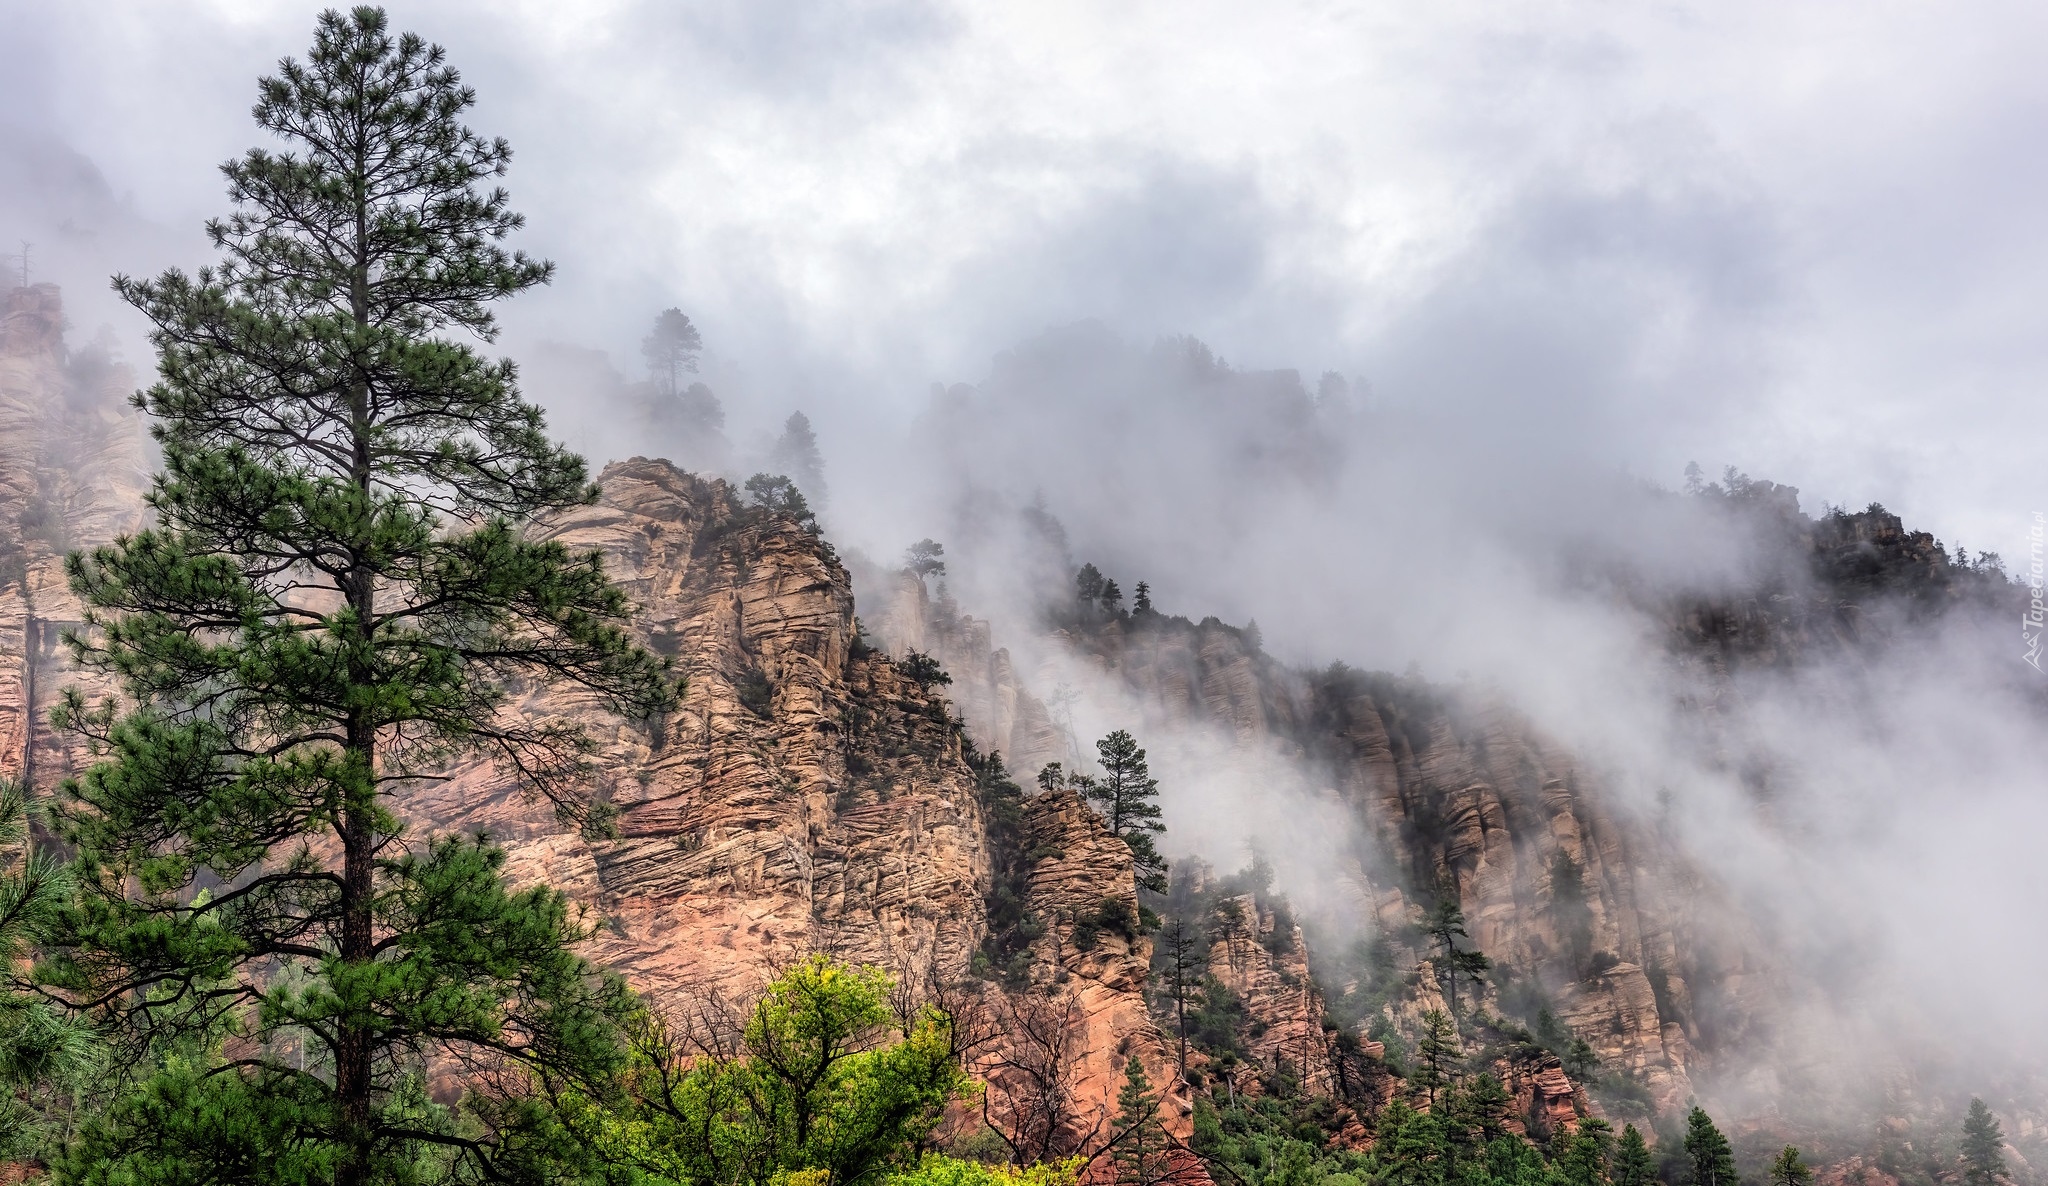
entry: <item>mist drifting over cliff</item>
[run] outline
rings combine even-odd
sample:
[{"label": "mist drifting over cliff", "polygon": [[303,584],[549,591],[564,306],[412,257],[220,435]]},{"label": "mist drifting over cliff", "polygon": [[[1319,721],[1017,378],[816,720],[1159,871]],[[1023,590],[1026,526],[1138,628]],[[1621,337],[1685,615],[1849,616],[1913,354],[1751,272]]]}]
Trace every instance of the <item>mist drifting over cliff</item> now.
[{"label": "mist drifting over cliff", "polygon": [[[1257,619],[1265,650],[1301,668],[1341,661],[1420,673],[1474,710],[1503,705],[1579,755],[1618,811],[1667,840],[1701,879],[1697,904],[1752,961],[1742,1057],[1702,1066],[1695,1083],[1725,1103],[1812,1115],[1817,1104],[1870,1103],[1920,1071],[2025,1076],[2048,1035],[2022,1019],[2045,964],[2027,920],[2044,887],[2027,851],[2048,814],[2039,792],[2047,758],[2041,689],[2013,646],[2019,590],[1992,576],[1985,596],[1936,615],[1913,614],[1904,598],[1868,597],[1846,633],[1788,626],[1763,656],[1719,640],[1700,650],[1674,644],[1689,605],[1783,603],[1808,595],[1807,556],[1775,532],[1788,519],[1650,484],[1581,456],[1517,448],[1472,421],[1362,402],[1334,375],[1313,396],[1293,372],[1233,372],[1186,339],[1138,348],[1085,325],[1039,338],[1002,359],[984,385],[937,394],[918,436],[956,553],[949,590],[968,609],[994,615],[997,640],[1080,697],[1071,711],[1082,738],[1142,719],[1163,755],[1173,838],[1183,851],[1229,869],[1257,851],[1278,862],[1280,884],[1329,926],[1362,925],[1344,883],[1357,875],[1357,826],[1344,823],[1327,772],[1286,745],[1237,744],[1149,705],[1118,679],[1033,640],[1032,620],[1061,590],[1019,582],[1019,574],[1064,575],[1050,551],[1097,562],[1128,591],[1143,579],[1161,612]],[[1995,952],[1985,979],[1955,975]],[[1038,524],[1057,520],[1063,535],[1050,544]]]},{"label": "mist drifting over cliff", "polygon": [[[1481,7],[1271,11],[868,5],[628,4],[577,11],[448,3],[396,6],[395,21],[450,45],[483,98],[477,122],[518,149],[508,184],[531,222],[523,246],[560,264],[558,283],[508,309],[504,342],[560,430],[597,459],[676,451],[642,426],[638,340],[659,308],[682,307],[706,336],[700,375],[724,402],[731,477],[764,467],[785,416],[801,408],[816,422],[832,487],[828,531],[884,563],[922,535],[947,544],[950,594],[1016,654],[1042,697],[1067,687],[1077,736],[1140,728],[1166,785],[1170,848],[1229,868],[1257,844],[1295,898],[1342,922],[1344,824],[1311,763],[1164,717],[1046,637],[1041,614],[1086,560],[1171,613],[1259,624],[1265,651],[1286,665],[1406,671],[1520,715],[1586,760],[1617,803],[1711,877],[1732,928],[1756,942],[1775,1006],[1757,1046],[1784,1064],[1880,1079],[1908,1061],[2016,1073],[2048,1057],[2033,1001],[2048,972],[2038,838],[2048,831],[2048,734],[2014,619],[1966,611],[1876,631],[1885,641],[1706,673],[1672,654],[1673,605],[1751,597],[1782,543],[1755,519],[1676,492],[1688,460],[1797,486],[1805,514],[1881,501],[1915,527],[2020,565],[2043,490],[2037,429],[2015,413],[2048,379],[2043,343],[2042,78],[2030,53],[2048,19],[2036,6],[1998,5],[1970,20],[1903,7],[1866,10],[1854,26],[1768,4],[1679,6],[1626,14],[1580,5],[1509,16]],[[309,13],[273,7],[9,4],[0,80],[0,252],[29,240],[29,275],[64,283],[77,336],[143,357],[136,318],[104,295],[104,275],[196,263],[201,219],[224,208],[214,164],[246,146],[247,79],[299,45]],[[1730,1100],[1767,1101],[1786,1089],[1753,1062],[1713,1083]]]}]

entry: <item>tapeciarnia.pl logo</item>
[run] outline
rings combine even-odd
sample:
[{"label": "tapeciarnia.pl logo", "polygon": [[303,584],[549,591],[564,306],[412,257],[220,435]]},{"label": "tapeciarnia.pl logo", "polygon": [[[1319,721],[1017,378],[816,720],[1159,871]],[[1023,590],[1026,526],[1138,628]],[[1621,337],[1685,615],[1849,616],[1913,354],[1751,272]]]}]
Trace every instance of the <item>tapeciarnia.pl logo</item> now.
[{"label": "tapeciarnia.pl logo", "polygon": [[2044,624],[2048,624],[2048,605],[2044,605],[2044,567],[2048,567],[2048,539],[2048,513],[2036,511],[2030,527],[2030,560],[2028,578],[2031,600],[2029,608],[2023,616],[2022,637],[2027,649],[2023,659],[2038,671],[2042,671]]}]

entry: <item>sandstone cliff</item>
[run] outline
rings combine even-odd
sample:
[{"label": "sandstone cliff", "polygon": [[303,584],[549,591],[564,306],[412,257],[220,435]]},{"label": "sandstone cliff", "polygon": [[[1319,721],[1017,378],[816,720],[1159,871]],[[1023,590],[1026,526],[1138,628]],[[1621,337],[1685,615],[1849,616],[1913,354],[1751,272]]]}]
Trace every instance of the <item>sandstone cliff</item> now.
[{"label": "sandstone cliff", "polygon": [[432,828],[489,828],[508,844],[515,871],[568,888],[602,914],[608,930],[591,953],[645,986],[744,993],[776,966],[812,949],[896,967],[914,952],[959,972],[978,941],[988,864],[972,782],[944,705],[878,655],[854,653],[851,597],[843,570],[817,535],[787,518],[741,507],[729,486],[691,477],[662,462],[635,459],[606,469],[604,501],[566,514],[540,530],[575,549],[597,549],[640,608],[636,628],[649,645],[671,657],[689,682],[678,712],[645,728],[599,716],[575,694],[551,689],[523,706],[530,713],[588,715],[604,738],[597,795],[617,811],[617,839],[591,840],[565,827],[495,767],[474,766],[453,781],[417,791],[406,804],[413,818]]},{"label": "sandstone cliff", "polygon": [[[648,731],[608,721],[600,793],[617,811],[617,839],[587,840],[520,795],[499,770],[477,767],[412,799],[412,816],[433,828],[489,827],[507,842],[515,874],[563,886],[602,914],[607,928],[589,952],[662,1002],[707,993],[744,997],[782,964],[811,949],[892,968],[916,986],[933,975],[959,993],[987,928],[985,904],[995,854],[950,704],[883,655],[856,642],[850,581],[828,543],[791,519],[740,506],[730,486],[685,475],[666,463],[634,459],[603,472],[604,500],[545,525],[545,533],[577,548],[596,548],[641,609],[636,628],[650,645],[672,657],[689,682],[679,711]],[[1026,986],[967,988],[960,1001],[980,1019],[1030,1012],[1057,1019],[1063,1056],[1058,1151],[1089,1151],[1109,1135],[1125,1060],[1134,1053],[1168,1090],[1167,1128],[1185,1137],[1191,1106],[1166,1073],[1166,1048],[1144,1005],[1145,939],[1099,931],[1083,951],[1074,930],[1109,901],[1137,907],[1130,852],[1070,795],[1029,801],[1023,840],[1032,855],[1025,909],[1051,924],[1033,948]],[[976,1056],[985,1075],[1016,1057],[1014,1037],[997,1032]],[[587,713],[575,696],[551,691],[525,706],[535,713]]]},{"label": "sandstone cliff", "polygon": [[1138,895],[1130,850],[1072,790],[1056,789],[1027,800],[1025,834],[1029,852],[1036,857],[1029,872],[1028,911],[1046,924],[1045,933],[1032,944],[1031,990],[1073,1000],[1080,1042],[1074,1077],[1076,1097],[1092,1102],[1084,1111],[1091,1130],[1109,1134],[1113,1103],[1123,1080],[1126,1060],[1135,1053],[1162,1097],[1162,1120],[1168,1132],[1183,1140],[1192,1133],[1192,1099],[1177,1073],[1166,1038],[1146,1007],[1146,991],[1152,944],[1138,926]]},{"label": "sandstone cliff", "polygon": [[1261,1068],[1285,1073],[1312,1094],[1332,1094],[1338,1089],[1330,1037],[1323,1031],[1326,1006],[1309,970],[1307,940],[1294,920],[1262,907],[1256,894],[1247,893],[1223,899],[1210,913],[1205,972],[1231,992],[1246,1014],[1246,1023],[1241,1029],[1240,1042]]}]

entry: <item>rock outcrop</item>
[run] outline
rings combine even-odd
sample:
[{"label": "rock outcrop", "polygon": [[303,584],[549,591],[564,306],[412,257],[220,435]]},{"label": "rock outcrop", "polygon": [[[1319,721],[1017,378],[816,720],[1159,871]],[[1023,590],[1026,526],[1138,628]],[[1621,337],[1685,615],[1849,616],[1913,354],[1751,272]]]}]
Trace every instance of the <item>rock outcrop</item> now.
[{"label": "rock outcrop", "polygon": [[1072,790],[1056,789],[1026,800],[1026,835],[1029,852],[1037,857],[1029,873],[1027,910],[1046,924],[1045,934],[1032,944],[1031,991],[1072,999],[1079,1041],[1073,1081],[1078,1099],[1103,1102],[1089,1121],[1090,1129],[1109,1134],[1113,1106],[1129,1056],[1136,1055],[1162,1098],[1161,1119],[1169,1133],[1184,1140],[1192,1133],[1193,1100],[1179,1077],[1165,1037],[1147,1009],[1146,994],[1152,943],[1138,927],[1138,894],[1130,850]]},{"label": "rock outcrop", "polygon": [[1540,1142],[1546,1142],[1559,1131],[1574,1131],[1588,1111],[1584,1091],[1569,1079],[1560,1060],[1550,1054],[1532,1057],[1509,1057],[1494,1061],[1493,1072],[1500,1081],[1510,1100],[1507,1128]]},{"label": "rock outcrop", "polygon": [[688,476],[664,462],[636,459],[606,468],[601,503],[567,513],[538,530],[576,550],[597,550],[639,608],[636,631],[672,659],[688,683],[677,712],[645,729],[606,717],[576,693],[552,689],[522,706],[528,714],[581,716],[602,732],[599,796],[616,811],[616,839],[588,840],[528,799],[500,768],[480,766],[413,794],[405,808],[423,827],[489,830],[507,844],[514,873],[567,888],[601,914],[607,928],[590,953],[650,990],[746,994],[779,965],[813,949],[898,968],[915,958],[961,976],[981,935],[989,867],[980,812],[947,705],[878,653],[855,651],[852,600],[845,572],[817,533],[786,517],[742,507],[729,486]]},{"label": "rock outcrop", "polygon": [[1283,1073],[1311,1093],[1329,1095],[1338,1090],[1330,1037],[1324,1030],[1325,1004],[1309,970],[1307,940],[1294,920],[1262,907],[1256,895],[1248,893],[1224,899],[1210,910],[1206,971],[1233,994],[1247,1018],[1238,1041],[1263,1069]]}]

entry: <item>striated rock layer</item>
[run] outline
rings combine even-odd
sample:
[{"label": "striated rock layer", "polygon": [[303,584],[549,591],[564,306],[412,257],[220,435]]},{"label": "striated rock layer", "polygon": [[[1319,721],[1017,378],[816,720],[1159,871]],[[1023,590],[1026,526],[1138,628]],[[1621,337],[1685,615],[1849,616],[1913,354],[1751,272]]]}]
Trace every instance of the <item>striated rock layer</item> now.
[{"label": "striated rock layer", "polygon": [[1134,923],[1138,916],[1136,877],[1129,849],[1071,789],[1058,789],[1031,798],[1026,805],[1027,850],[1039,856],[1029,874],[1027,910],[1048,923],[1047,932],[1032,944],[1031,990],[1074,1000],[1079,1044],[1073,1080],[1076,1096],[1090,1102],[1082,1111],[1091,1131],[1107,1135],[1127,1059],[1135,1053],[1162,1097],[1162,1124],[1178,1139],[1192,1135],[1192,1098],[1178,1076],[1166,1038],[1148,1011],[1145,994],[1153,943],[1133,926],[1128,934],[1109,926],[1090,926],[1108,905]]},{"label": "striated rock layer", "polygon": [[915,953],[959,972],[980,938],[989,863],[979,809],[946,707],[877,653],[854,654],[851,597],[844,571],[816,535],[786,517],[741,508],[728,485],[693,478],[662,462],[633,459],[603,472],[604,501],[548,522],[541,532],[579,550],[597,550],[640,608],[636,629],[651,646],[672,658],[688,683],[678,711],[645,727],[607,717],[576,693],[552,688],[521,706],[528,714],[584,716],[602,740],[598,796],[617,810],[617,839],[594,841],[566,829],[497,767],[475,766],[448,782],[420,789],[405,802],[410,817],[434,828],[489,829],[508,845],[516,874],[565,887],[602,914],[607,928],[591,953],[643,985],[748,992],[774,967],[812,949],[894,966]]},{"label": "striated rock layer", "polygon": [[1336,1094],[1338,1083],[1330,1040],[1324,1031],[1325,1004],[1309,971],[1307,942],[1298,924],[1260,906],[1256,895],[1248,893],[1225,899],[1212,915],[1206,971],[1235,995],[1250,1021],[1240,1041],[1261,1066],[1287,1073],[1313,1094]]}]

